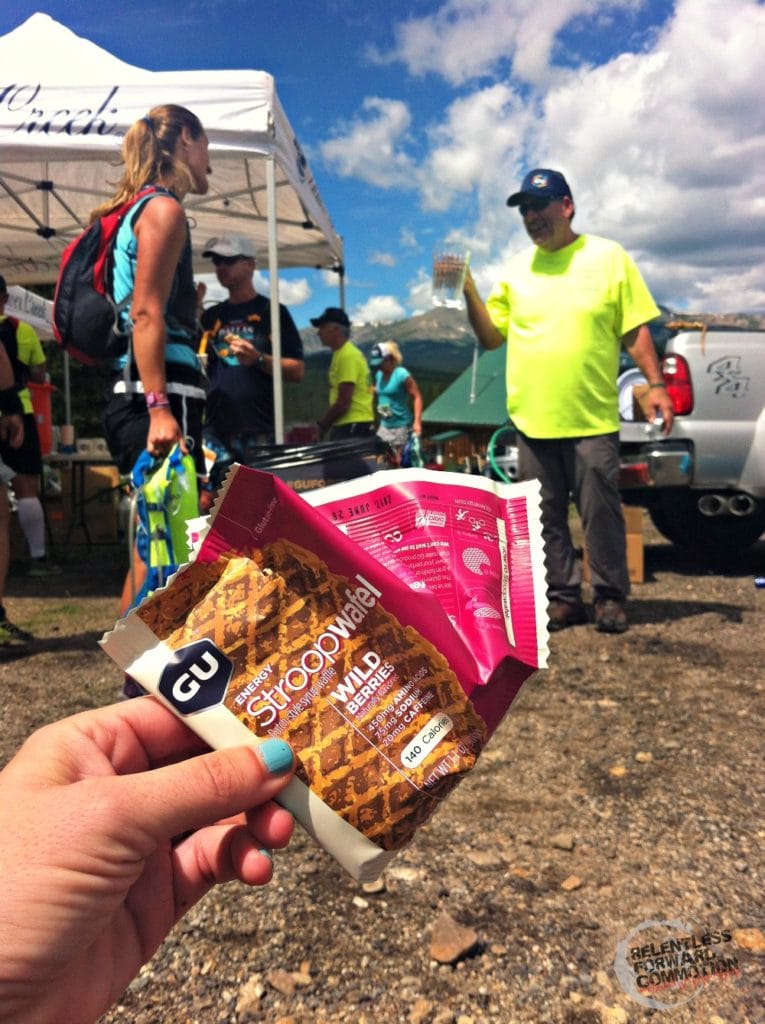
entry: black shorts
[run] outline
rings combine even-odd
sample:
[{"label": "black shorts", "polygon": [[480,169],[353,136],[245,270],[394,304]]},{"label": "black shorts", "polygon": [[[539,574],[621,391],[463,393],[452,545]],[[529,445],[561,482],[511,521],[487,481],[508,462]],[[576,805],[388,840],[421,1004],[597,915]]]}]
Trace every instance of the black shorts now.
[{"label": "black shorts", "polygon": [[[140,454],[145,450],[149,427],[149,415],[143,394],[114,393],[110,388],[107,392],[103,416],[104,435],[111,455],[121,474],[126,475],[131,472]],[[188,449],[194,458],[197,474],[202,477],[206,476],[204,453],[202,443],[202,426],[205,400],[170,394],[169,399],[171,411],[183,430]]]},{"label": "black shorts", "polygon": [[375,431],[374,422],[355,422],[331,427],[329,433],[329,440],[336,440],[373,435]]},{"label": "black shorts", "polygon": [[39,476],[42,470],[42,460],[38,432],[34,413],[25,413],[23,417],[24,433],[24,439],[20,447],[14,449],[5,441],[0,441],[0,457],[4,463],[18,474],[33,476]]}]

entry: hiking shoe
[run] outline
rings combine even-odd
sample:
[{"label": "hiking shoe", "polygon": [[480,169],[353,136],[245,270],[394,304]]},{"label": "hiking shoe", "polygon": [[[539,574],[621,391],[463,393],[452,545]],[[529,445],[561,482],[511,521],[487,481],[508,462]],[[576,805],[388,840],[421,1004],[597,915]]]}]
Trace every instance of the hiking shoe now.
[{"label": "hiking shoe", "polygon": [[598,631],[606,633],[618,634],[626,631],[629,627],[626,612],[622,602],[610,598],[595,601],[595,626]]},{"label": "hiking shoe", "polygon": [[5,617],[0,620],[0,647],[10,648],[24,646],[34,641],[33,635],[17,626],[11,622]]},{"label": "hiking shoe", "polygon": [[572,626],[583,624],[587,622],[587,613],[583,602],[569,602],[561,600],[554,600],[550,602],[548,614],[549,618],[548,626],[549,632],[556,632]]},{"label": "hiking shoe", "polygon": [[30,561],[28,569],[28,576],[41,578],[55,575],[59,575],[63,572],[62,568],[47,558],[43,557],[41,558],[34,558]]}]

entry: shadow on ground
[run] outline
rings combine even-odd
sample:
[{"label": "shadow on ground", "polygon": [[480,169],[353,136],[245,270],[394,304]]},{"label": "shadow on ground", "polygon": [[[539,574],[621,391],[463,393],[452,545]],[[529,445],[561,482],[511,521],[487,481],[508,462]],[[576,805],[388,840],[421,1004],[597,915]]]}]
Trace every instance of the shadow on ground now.
[{"label": "shadow on ground", "polygon": [[707,552],[702,556],[690,553],[668,543],[645,543],[645,556],[646,581],[650,582],[654,572],[668,572],[697,577],[713,574],[728,576],[765,576],[765,540],[761,540],[749,548],[734,554],[717,553],[713,551]]},{"label": "shadow on ground", "polygon": [[52,575],[43,578],[28,576],[26,563],[18,562],[11,563],[5,592],[10,596],[58,598],[112,596],[119,593],[128,567],[127,554],[123,546],[99,545],[89,549],[85,547],[72,547],[63,552],[57,552],[56,560],[62,570],[61,575]]}]

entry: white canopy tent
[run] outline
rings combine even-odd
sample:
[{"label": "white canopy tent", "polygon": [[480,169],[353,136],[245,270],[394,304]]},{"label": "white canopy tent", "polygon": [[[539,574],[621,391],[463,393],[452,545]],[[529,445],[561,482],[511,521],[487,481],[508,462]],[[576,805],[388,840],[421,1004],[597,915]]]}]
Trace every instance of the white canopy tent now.
[{"label": "white canopy tent", "polygon": [[5,313],[30,324],[41,339],[47,340],[53,339],[52,316],[53,303],[37,294],[17,285],[8,285],[8,298],[5,308]]},{"label": "white canopy tent", "polygon": [[[200,118],[210,139],[211,187],[206,196],[187,196],[184,204],[191,226],[196,270],[210,272],[210,265],[200,257],[207,240],[228,230],[253,237],[269,269],[274,357],[279,365],[278,267],[311,267],[335,270],[339,274],[340,302],[343,306],[343,245],[335,231],[300,146],[279,102],[272,76],[262,71],[153,72],[128,65],[43,14],[36,14],[0,40],[0,272],[9,283],[30,284],[55,281],[61,250],[86,226],[91,209],[110,196],[119,177],[119,146],[126,129],[155,105],[174,102],[192,109]],[[277,442],[283,440],[282,376],[274,376],[275,429]]]}]

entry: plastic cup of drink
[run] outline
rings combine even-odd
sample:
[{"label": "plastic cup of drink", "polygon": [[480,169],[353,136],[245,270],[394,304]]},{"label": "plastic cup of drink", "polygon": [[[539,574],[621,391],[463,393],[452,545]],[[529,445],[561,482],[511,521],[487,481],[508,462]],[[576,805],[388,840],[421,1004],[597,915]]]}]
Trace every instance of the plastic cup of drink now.
[{"label": "plastic cup of drink", "polygon": [[470,251],[446,244],[434,249],[433,258],[432,285],[432,300],[434,305],[455,308],[464,308],[463,290],[470,259]]},{"label": "plastic cup of drink", "polygon": [[75,441],[74,426],[70,424],[62,424],[59,429],[59,450],[63,453],[73,453],[75,450]]}]

